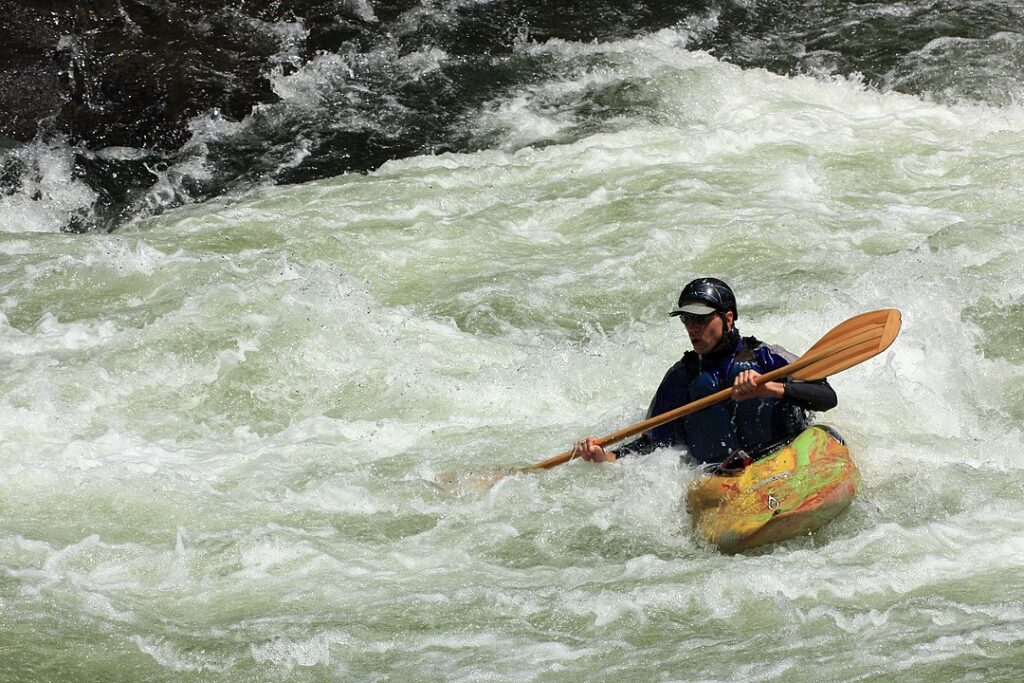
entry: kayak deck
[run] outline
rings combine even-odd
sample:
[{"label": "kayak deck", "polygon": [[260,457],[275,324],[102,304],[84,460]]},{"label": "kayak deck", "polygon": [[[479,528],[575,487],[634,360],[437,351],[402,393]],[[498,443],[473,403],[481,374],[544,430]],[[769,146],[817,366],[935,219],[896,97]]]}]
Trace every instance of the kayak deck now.
[{"label": "kayak deck", "polygon": [[815,425],[800,433],[793,441],[747,467],[736,475],[711,475],[696,481],[687,492],[687,506],[696,535],[727,553],[733,553],[805,534],[820,528],[839,515],[849,506],[859,481],[859,473],[840,437],[831,428]]}]

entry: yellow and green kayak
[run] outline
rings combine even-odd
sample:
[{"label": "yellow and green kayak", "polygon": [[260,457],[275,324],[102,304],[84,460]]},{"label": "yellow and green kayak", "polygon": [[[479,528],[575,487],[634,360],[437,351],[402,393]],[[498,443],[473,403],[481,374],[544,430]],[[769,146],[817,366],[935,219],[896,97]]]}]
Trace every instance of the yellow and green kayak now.
[{"label": "yellow and green kayak", "polygon": [[735,475],[713,475],[697,480],[687,493],[687,505],[696,535],[728,554],[791,538],[816,530],[835,518],[849,506],[859,481],[859,473],[841,437],[828,427],[815,425],[800,433],[793,441],[751,464]]}]

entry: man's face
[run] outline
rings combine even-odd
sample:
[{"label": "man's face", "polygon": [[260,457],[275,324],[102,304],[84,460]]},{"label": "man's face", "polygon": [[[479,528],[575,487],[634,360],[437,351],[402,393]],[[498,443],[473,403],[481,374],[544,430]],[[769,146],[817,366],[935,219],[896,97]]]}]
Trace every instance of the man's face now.
[{"label": "man's face", "polygon": [[693,349],[699,354],[705,354],[713,350],[721,340],[723,336],[732,326],[734,316],[730,310],[723,315],[713,313],[703,317],[691,316],[681,316]]}]

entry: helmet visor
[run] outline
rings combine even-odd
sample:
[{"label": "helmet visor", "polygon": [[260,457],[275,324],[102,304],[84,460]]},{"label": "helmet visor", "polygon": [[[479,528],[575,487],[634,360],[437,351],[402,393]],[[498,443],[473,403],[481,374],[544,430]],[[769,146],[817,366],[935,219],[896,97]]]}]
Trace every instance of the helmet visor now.
[{"label": "helmet visor", "polygon": [[670,316],[677,316],[687,314],[700,316],[716,312],[719,310],[705,302],[697,300],[692,300],[684,302],[670,313]]}]

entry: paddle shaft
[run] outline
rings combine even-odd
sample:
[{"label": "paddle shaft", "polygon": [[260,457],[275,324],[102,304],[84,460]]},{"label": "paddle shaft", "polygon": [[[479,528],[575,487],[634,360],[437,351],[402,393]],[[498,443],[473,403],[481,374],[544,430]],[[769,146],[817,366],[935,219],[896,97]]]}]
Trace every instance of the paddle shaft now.
[{"label": "paddle shaft", "polygon": [[[809,380],[820,379],[833,373],[818,374],[813,372],[815,364],[823,364],[835,373],[863,361],[857,351],[879,337],[878,330],[870,329],[830,343],[818,351],[806,354],[787,365],[759,376],[754,382],[758,385],[794,375],[807,368],[812,372],[801,373],[801,379]],[[708,407],[731,397],[733,389],[729,387],[710,395],[599,438],[596,442],[603,448]],[[570,450],[542,462],[516,470],[522,472],[553,468],[572,459],[574,451]],[[847,351],[852,357],[832,367],[827,361],[840,356]],[[894,330],[890,331],[891,324],[887,324],[883,331],[895,338],[899,325],[897,316]],[[872,350],[871,357],[883,349]],[[883,347],[889,346],[890,340]]]}]

